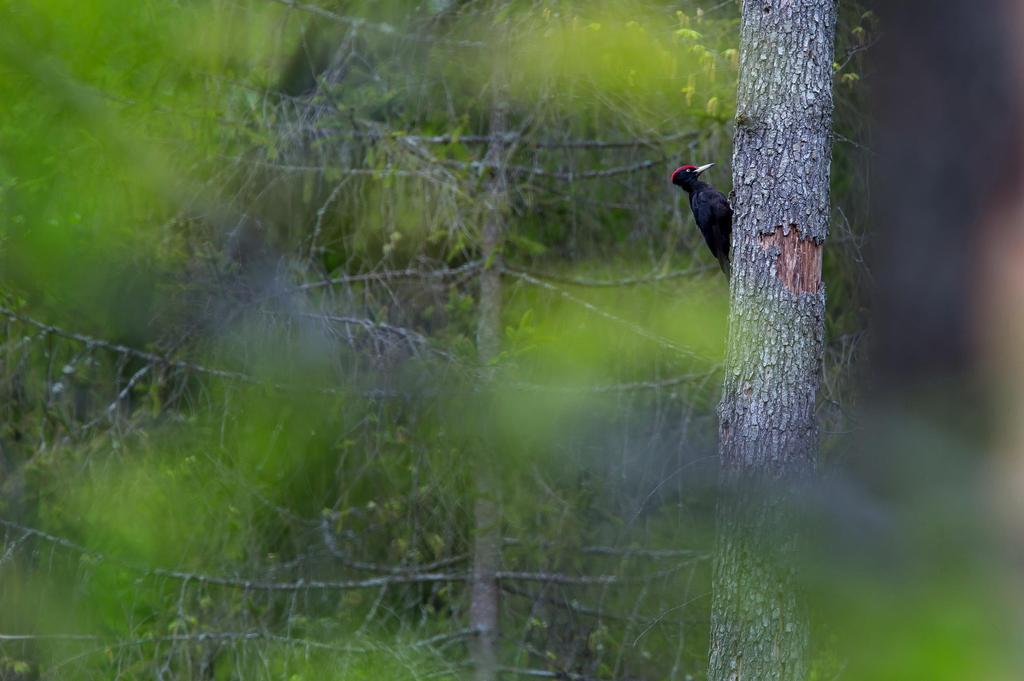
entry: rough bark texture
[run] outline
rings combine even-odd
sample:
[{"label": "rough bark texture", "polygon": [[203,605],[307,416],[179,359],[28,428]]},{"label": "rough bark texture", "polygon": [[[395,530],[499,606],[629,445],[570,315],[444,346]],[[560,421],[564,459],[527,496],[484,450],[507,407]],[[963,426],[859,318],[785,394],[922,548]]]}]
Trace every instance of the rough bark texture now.
[{"label": "rough bark texture", "polygon": [[718,512],[718,548],[715,562],[709,677],[712,681],[791,681],[806,679],[807,624],[796,587],[796,534],[792,524],[795,483],[809,478],[814,472],[818,438],[814,409],[820,378],[824,322],[824,289],[821,279],[821,250],[828,231],[833,62],[836,0],[744,0],[741,34],[741,59],[733,164],[734,181],[730,335],[720,415],[720,450],[724,491]]},{"label": "rough bark texture", "polygon": [[491,363],[500,351],[500,340],[502,245],[504,238],[508,187],[506,174],[504,170],[504,138],[507,128],[507,108],[501,101],[497,101],[492,108],[490,123],[490,133],[492,137],[485,158],[484,166],[494,172],[488,181],[481,249],[484,265],[480,278],[479,320],[477,330],[477,346],[479,358],[483,364]]},{"label": "rough bark texture", "polygon": [[[493,472],[486,459],[481,459],[476,475],[476,498],[474,506],[475,530],[470,615],[470,625],[476,633],[471,649],[475,678],[479,681],[492,681],[497,678],[497,656],[499,589],[495,575],[500,565],[500,514],[494,498]],[[500,349],[502,291],[501,287],[502,247],[505,229],[507,197],[507,178],[503,169],[504,153],[503,137],[507,127],[507,112],[499,94],[492,109],[490,124],[491,142],[486,155],[485,166],[496,169],[488,184],[482,239],[482,253],[485,265],[480,277],[479,321],[477,331],[477,344],[479,359],[486,366],[498,356]]]}]

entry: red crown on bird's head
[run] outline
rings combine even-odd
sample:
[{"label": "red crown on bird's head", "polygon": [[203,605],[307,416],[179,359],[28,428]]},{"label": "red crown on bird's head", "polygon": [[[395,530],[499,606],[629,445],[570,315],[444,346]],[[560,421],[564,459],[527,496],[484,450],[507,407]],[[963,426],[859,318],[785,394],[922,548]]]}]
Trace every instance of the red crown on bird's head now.
[{"label": "red crown on bird's head", "polygon": [[676,169],[672,174],[670,180],[674,181],[677,175],[682,172],[690,170],[697,170],[697,167],[693,165],[685,165]]}]

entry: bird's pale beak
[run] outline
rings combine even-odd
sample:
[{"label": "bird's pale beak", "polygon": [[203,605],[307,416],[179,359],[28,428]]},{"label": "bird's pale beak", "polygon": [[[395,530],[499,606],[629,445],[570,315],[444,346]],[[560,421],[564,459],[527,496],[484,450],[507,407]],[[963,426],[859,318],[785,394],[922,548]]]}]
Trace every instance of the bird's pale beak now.
[{"label": "bird's pale beak", "polygon": [[715,165],[715,163],[711,163],[699,167],[694,171],[697,176],[701,175],[703,173]]}]

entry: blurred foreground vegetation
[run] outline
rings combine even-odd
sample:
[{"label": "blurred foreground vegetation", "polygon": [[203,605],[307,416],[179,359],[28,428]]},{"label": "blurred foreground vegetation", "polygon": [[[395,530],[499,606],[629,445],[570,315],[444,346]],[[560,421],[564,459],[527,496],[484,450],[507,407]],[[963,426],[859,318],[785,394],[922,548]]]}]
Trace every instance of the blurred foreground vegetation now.
[{"label": "blurred foreground vegetation", "polygon": [[[677,164],[717,162],[710,181],[727,191],[738,56],[738,7],[718,2],[470,2],[203,0],[188,2],[47,1],[0,4],[0,359],[0,679],[459,679],[465,675],[474,470],[495,470],[502,518],[501,662],[506,675],[576,679],[701,679],[706,665],[716,439],[714,415],[727,322],[727,284],[705,252],[683,196],[666,179]],[[855,368],[862,357],[869,273],[865,258],[870,133],[865,122],[862,57],[878,29],[873,15],[844,2],[837,53],[833,231],[826,258],[828,344],[821,407],[825,467],[842,459],[856,420]],[[509,175],[501,356],[481,367],[475,349],[483,194],[496,171]],[[889,629],[906,651],[848,678],[976,678],[982,643],[935,669],[914,657],[939,642],[910,617]],[[837,619],[825,608],[814,679],[840,678],[849,658],[828,632],[863,631],[856,607]],[[499,166],[486,164],[491,106],[502,97],[511,112]],[[975,611],[976,602],[930,623],[953,640]]]}]

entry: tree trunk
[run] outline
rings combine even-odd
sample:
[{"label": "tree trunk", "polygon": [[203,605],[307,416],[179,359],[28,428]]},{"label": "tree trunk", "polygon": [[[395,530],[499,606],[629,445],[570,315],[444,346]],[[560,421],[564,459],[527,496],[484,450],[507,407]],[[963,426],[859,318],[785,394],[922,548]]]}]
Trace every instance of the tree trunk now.
[{"label": "tree trunk", "polygon": [[[476,681],[492,681],[497,678],[498,603],[499,591],[495,575],[500,565],[500,515],[495,499],[494,470],[486,456],[477,461],[474,513],[475,524],[470,625],[476,633],[471,650]],[[482,238],[482,256],[485,264],[480,277],[479,319],[477,333],[478,356],[485,369],[498,356],[500,349],[502,290],[501,274],[502,244],[504,239],[507,201],[507,180],[504,169],[504,136],[507,125],[507,111],[499,91],[492,108],[489,130],[491,137],[484,165],[494,174],[489,178]]]},{"label": "tree trunk", "polygon": [[741,56],[733,164],[734,216],[730,332],[720,417],[720,447],[723,494],[718,510],[718,544],[714,568],[709,677],[711,681],[792,681],[805,679],[808,626],[796,587],[798,533],[792,522],[796,485],[814,474],[818,440],[814,410],[820,378],[824,329],[824,289],[821,277],[822,247],[828,231],[832,100],[832,71],[836,9],[836,0],[743,0]]}]

